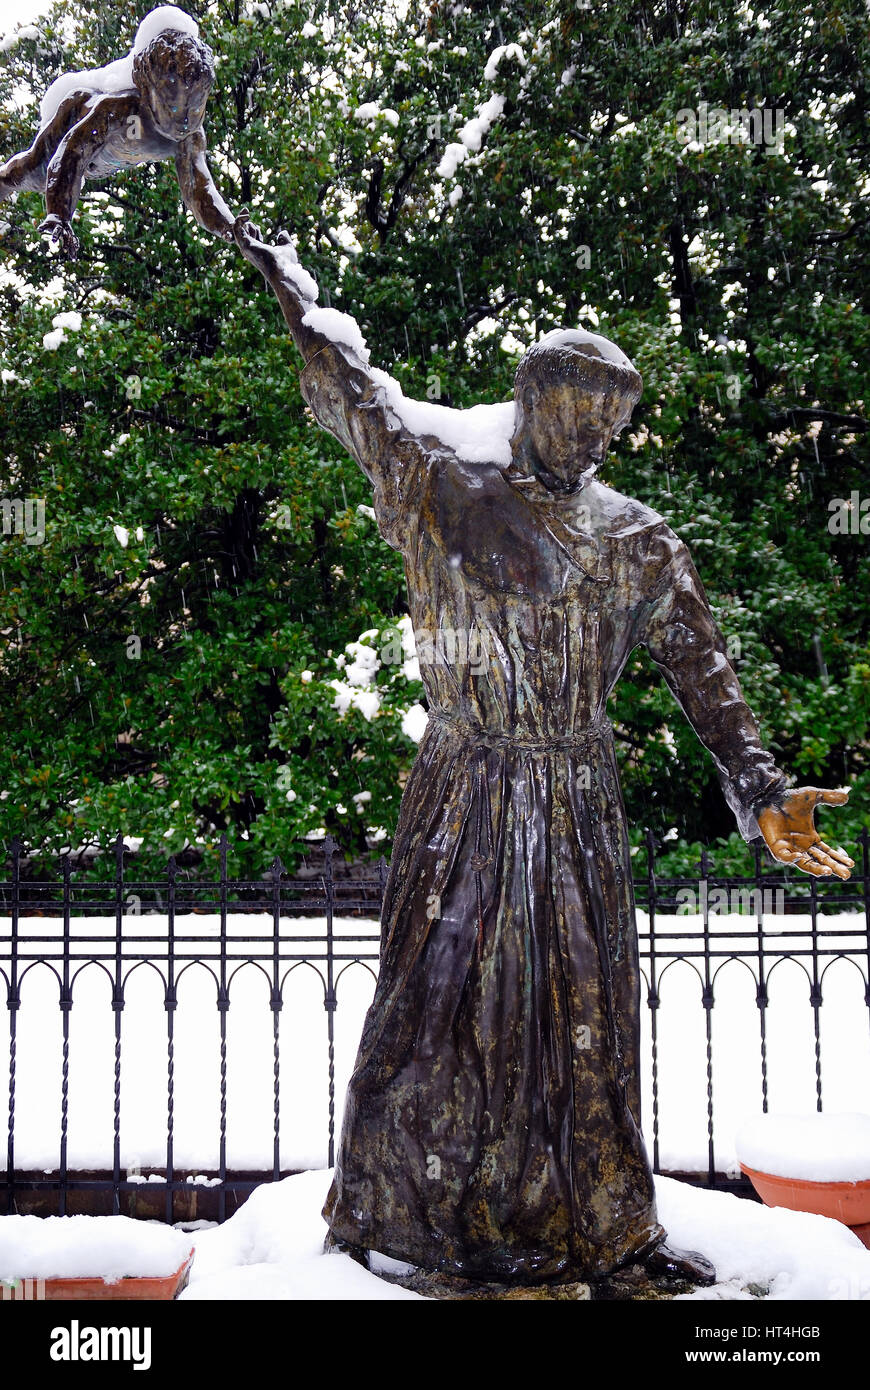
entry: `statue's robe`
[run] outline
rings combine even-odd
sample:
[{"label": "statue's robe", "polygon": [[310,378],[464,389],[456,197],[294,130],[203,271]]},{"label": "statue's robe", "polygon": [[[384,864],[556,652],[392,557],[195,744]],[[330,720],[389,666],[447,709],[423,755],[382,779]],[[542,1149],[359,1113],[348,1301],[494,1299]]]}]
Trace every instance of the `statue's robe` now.
[{"label": "statue's robe", "polygon": [[389,408],[382,383],[349,349],[328,344],[311,359],[302,375],[302,391],[317,420],[352,452],[372,483],[379,531],[404,557],[413,628],[471,634],[470,640],[435,642],[437,659],[421,666],[430,718],[404,792],[383,908],[379,978],[348,1091],[335,1178],[323,1212],[335,1238],[428,1268],[479,1278],[536,1280],[603,1275],[655,1245],[663,1234],[656,1217],[653,1179],[640,1128],[638,955],[628,838],[607,701],[633,649],[645,645],[714,762],[744,837],[758,835],[755,813],[786,781],[763,748],[687,549],[655,512],[593,480],[573,497],[556,497],[518,467],[465,462],[433,437],[414,437]]}]

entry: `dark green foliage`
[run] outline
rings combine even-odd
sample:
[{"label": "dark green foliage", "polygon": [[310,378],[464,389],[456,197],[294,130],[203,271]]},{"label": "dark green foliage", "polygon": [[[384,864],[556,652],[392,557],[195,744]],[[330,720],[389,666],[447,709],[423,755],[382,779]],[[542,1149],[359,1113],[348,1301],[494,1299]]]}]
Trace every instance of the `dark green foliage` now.
[{"label": "dark green foliage", "polygon": [[[457,405],[507,398],[520,349],[553,325],[583,323],[616,339],[644,374],[644,400],[605,468],[604,480],[660,510],[690,545],[751,703],[780,762],[802,784],[853,784],[852,805],[828,822],[832,838],[850,846],[867,813],[870,674],[868,534],[831,532],[832,499],[869,498],[866,363],[870,352],[867,13],[863,0],[725,8],[718,4],[410,4],[401,19],[389,5],[291,4],[245,16],[236,7],[194,8],[219,61],[206,127],[216,179],[234,209],[248,203],[266,235],[288,226],[328,302],[357,316],[378,364],[399,375],[406,393]],[[39,244],[40,199],[30,193],[3,207],[0,347],[3,496],[46,498],[45,543],[0,537],[0,687],[6,734],[0,754],[0,840],[20,835],[39,852],[108,842],[118,829],[143,838],[141,860],[153,870],[189,839],[209,858],[223,828],[236,839],[236,873],[259,873],[302,834],[326,825],[351,852],[364,849],[366,826],[392,829],[414,742],[401,731],[402,714],[423,692],[396,664],[378,670],[379,714],[334,709],[337,656],[367,629],[383,634],[404,611],[402,565],[358,506],[372,500],[354,464],[307,417],[297,387],[297,364],[276,305],[234,249],[205,236],[184,211],[169,164],[86,187],[77,222],[82,258],[63,266]],[[697,843],[732,837],[715,860],[720,871],[749,865],[706,756],[647,660],[636,654],[614,699],[630,823],[679,833],[667,865],[677,871],[697,859]],[[63,0],[37,41],[23,40],[0,57],[0,154],[30,143],[39,96],[58,71],[100,64],[127,51],[142,10]],[[731,110],[765,106],[786,113],[782,152],[724,140],[689,147],[679,141],[678,112],[701,104]],[[495,91],[506,107],[451,179],[435,174],[446,147]],[[82,313],[54,351],[42,345],[55,315]],[[492,81],[482,75],[493,48],[516,42],[525,61],[506,53]],[[354,118],[369,101],[391,114]],[[34,102],[12,104],[22,83]]]}]

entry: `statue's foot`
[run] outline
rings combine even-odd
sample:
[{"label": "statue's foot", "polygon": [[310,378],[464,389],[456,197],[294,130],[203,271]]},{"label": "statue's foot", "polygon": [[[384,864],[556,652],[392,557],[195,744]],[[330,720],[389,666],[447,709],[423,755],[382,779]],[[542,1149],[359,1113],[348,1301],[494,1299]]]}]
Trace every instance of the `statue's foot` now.
[{"label": "statue's foot", "polygon": [[666,1278],[683,1280],[698,1285],[708,1286],[716,1283],[716,1270],[712,1263],[698,1252],[673,1249],[662,1241],[640,1261],[651,1278]]},{"label": "statue's foot", "polygon": [[354,1245],[336,1236],[330,1228],[324,1240],[323,1250],[325,1254],[332,1253],[339,1253],[346,1254],[368,1271],[369,1267],[368,1252],[365,1248]]}]

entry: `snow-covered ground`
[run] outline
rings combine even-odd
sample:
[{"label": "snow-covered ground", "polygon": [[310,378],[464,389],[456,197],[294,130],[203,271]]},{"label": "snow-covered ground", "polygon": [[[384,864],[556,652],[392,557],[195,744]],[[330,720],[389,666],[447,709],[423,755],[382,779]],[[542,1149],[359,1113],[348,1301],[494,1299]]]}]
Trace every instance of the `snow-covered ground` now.
[{"label": "snow-covered ground", "polygon": [[[225,1224],[187,1232],[153,1222],[117,1217],[76,1217],[48,1218],[9,1216],[0,1218],[0,1281],[97,1275],[113,1280],[128,1274],[167,1274],[182,1265],[192,1244],[196,1250],[188,1287],[180,1297],[186,1300],[340,1300],[414,1299],[417,1295],[378,1276],[385,1271],[404,1272],[411,1269],[383,1256],[372,1255],[373,1274],[343,1254],[322,1253],[326,1228],[321,1212],[332,1174],[321,1169],[260,1186]],[[844,1225],[826,1218],[764,1207],[750,1201],[659,1177],[656,1189],[659,1215],[674,1246],[702,1251],[716,1266],[717,1285],[681,1297],[695,1299],[870,1300],[870,1253]]]},{"label": "snow-covered ground", "polygon": [[[270,1169],[273,1143],[273,1015],[269,1006],[271,918],[230,915],[231,981],[227,1017],[227,1161],[230,1168]],[[669,1170],[707,1169],[707,1089],[705,1020],[699,977],[688,963],[659,964],[658,1056],[660,1165]],[[328,1155],[328,1042],[323,980],[312,965],[300,965],[285,974],[279,1023],[282,1168],[325,1168]],[[122,1018],[121,1145],[123,1167],[165,1167],[167,1095],[167,1023],[163,983],[155,968],[129,964]],[[75,1169],[112,1166],[114,1026],[110,961],[82,966],[74,979],[71,1015],[68,1164]],[[175,1021],[175,1166],[212,1171],[218,1166],[220,1042],[215,977],[204,965],[192,965],[180,976]],[[60,1137],[62,1040],[57,978],[48,964],[38,964],[22,977],[16,1057],[16,1167],[56,1170]],[[760,1035],[755,980],[745,960],[719,964],[712,1015],[713,1093],[717,1168],[736,1170],[735,1135],[742,1124],[761,1111]],[[860,968],[860,936],[824,942],[854,956],[827,965],[821,1010],[821,1068],[826,1112],[864,1110],[870,1066],[870,1029]],[[812,1114],[816,1108],[813,1014],[807,977],[796,961],[769,961],[768,1072],[770,1109],[781,1114]],[[377,967],[377,922],[335,919],[340,953],[364,952],[375,960],[339,965],[335,1035],[337,1125]],[[182,937],[195,934],[208,940],[194,949],[207,958],[217,953],[218,917],[200,915],[177,918],[178,952],[190,951]],[[323,952],[324,920],[283,918],[281,938],[307,937],[289,950]],[[750,952],[732,933],[752,931],[751,917],[710,917],[715,947]],[[650,1147],[653,1133],[650,1014],[643,1002],[644,1130]],[[9,1037],[4,982],[0,979],[0,1116],[7,1114]],[[57,952],[60,924],[53,919],[26,918],[20,931],[43,936],[45,953]],[[809,919],[770,915],[765,928],[808,933],[787,941],[792,950],[809,945]],[[698,930],[699,918],[658,916],[655,930],[659,949],[671,945],[665,933]],[[72,934],[109,937],[100,950],[111,955],[114,923],[110,918],[74,921]],[[165,933],[165,917],[127,916],[125,938]],[[862,915],[822,919],[826,928],[864,930]],[[237,938],[260,934],[261,966],[243,963],[249,948]],[[0,919],[0,956],[9,932],[9,919]],[[124,951],[147,950],[127,940]],[[5,1165],[5,1144],[0,1144],[0,1169]],[[640,913],[641,934],[649,927]]]},{"label": "snow-covered ground", "polygon": [[[827,1218],[766,1207],[731,1195],[703,1190],[664,1177],[656,1181],[659,1215],[674,1246],[702,1251],[716,1265],[718,1284],[681,1297],[693,1299],[753,1300],[762,1295],[775,1300],[809,1299],[814,1300],[870,1299],[870,1253],[845,1226]],[[345,1255],[321,1253],[326,1227],[320,1214],[332,1174],[322,1171],[305,1173],[256,1189],[246,1203],[223,1226],[195,1233],[196,1254],[184,1300],[295,1299],[349,1300],[420,1297],[367,1271]]]}]

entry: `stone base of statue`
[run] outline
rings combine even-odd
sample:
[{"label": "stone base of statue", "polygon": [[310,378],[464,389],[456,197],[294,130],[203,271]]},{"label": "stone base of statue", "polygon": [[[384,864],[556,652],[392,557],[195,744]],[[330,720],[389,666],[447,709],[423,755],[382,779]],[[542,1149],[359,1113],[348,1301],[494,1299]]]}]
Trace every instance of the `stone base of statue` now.
[{"label": "stone base of statue", "polygon": [[663,1278],[651,1278],[642,1266],[632,1266],[607,1278],[590,1282],[579,1281],[528,1285],[493,1283],[468,1280],[440,1273],[430,1273],[420,1270],[404,1275],[383,1273],[378,1276],[429,1299],[460,1301],[640,1301],[668,1300],[679,1294],[691,1292],[695,1286],[686,1281]]},{"label": "stone base of statue", "polygon": [[427,1298],[457,1301],[641,1301],[664,1300],[714,1282],[715,1276],[712,1266],[692,1252],[682,1252],[684,1257],[698,1264],[698,1281],[667,1272],[657,1273],[642,1263],[634,1263],[597,1280],[545,1281],[533,1284],[469,1279],[443,1272],[412,1269],[400,1272],[377,1268],[377,1256],[374,1265],[367,1250],[336,1238],[332,1232],[328,1232],[324,1244],[324,1253],[343,1253],[379,1277]]}]

